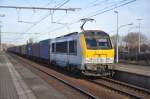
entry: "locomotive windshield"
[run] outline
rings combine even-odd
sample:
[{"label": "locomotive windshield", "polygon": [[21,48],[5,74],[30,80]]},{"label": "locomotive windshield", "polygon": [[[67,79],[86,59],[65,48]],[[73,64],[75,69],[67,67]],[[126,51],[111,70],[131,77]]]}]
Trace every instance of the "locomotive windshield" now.
[{"label": "locomotive windshield", "polygon": [[107,36],[109,35],[104,32],[100,31],[101,32],[89,32],[85,33],[85,37],[86,43],[88,49],[111,49],[112,48],[109,36]]}]

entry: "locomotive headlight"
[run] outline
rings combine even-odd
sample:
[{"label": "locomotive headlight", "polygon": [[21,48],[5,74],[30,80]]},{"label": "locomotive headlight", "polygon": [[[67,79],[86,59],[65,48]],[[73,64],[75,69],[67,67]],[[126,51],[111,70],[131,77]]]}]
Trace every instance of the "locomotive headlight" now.
[{"label": "locomotive headlight", "polygon": [[114,59],[112,58],[107,58],[107,63],[113,63]]},{"label": "locomotive headlight", "polygon": [[91,63],[92,62],[92,58],[85,58],[85,62],[87,63]]},{"label": "locomotive headlight", "polygon": [[114,59],[112,58],[85,58],[85,63],[113,63]]}]

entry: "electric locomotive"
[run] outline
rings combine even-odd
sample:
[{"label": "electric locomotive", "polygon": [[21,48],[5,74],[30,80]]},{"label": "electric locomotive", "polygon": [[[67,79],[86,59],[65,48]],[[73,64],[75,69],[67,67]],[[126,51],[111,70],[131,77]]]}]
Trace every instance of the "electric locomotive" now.
[{"label": "electric locomotive", "polygon": [[87,30],[80,33],[77,32],[62,36],[51,40],[50,55],[50,62],[53,63],[54,63],[62,67],[67,68],[71,71],[76,70],[76,69],[80,71],[85,75],[100,76],[109,76],[113,74],[113,65],[109,65],[114,63],[114,49],[111,42],[109,35],[103,31],[99,30]]}]

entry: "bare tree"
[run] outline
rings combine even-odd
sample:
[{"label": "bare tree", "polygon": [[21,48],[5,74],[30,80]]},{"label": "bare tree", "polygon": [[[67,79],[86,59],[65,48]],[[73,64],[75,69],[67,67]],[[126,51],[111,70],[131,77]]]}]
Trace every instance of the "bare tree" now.
[{"label": "bare tree", "polygon": [[116,35],[112,35],[111,38],[111,40],[114,46],[116,46]]},{"label": "bare tree", "polygon": [[[116,45],[116,38],[117,36],[115,35],[113,35],[110,37],[112,42],[115,47]],[[122,37],[120,36],[118,36],[118,39],[119,46],[122,45]]]},{"label": "bare tree", "polygon": [[[123,39],[126,44],[126,46],[129,52],[131,52],[136,53],[138,50],[139,37],[139,33],[137,32],[130,32],[132,33],[128,33],[124,38],[125,39]],[[142,49],[143,47],[142,48],[143,44],[145,47],[145,45],[147,41],[147,37],[144,35],[140,34],[140,39],[141,43],[140,41],[141,47]],[[140,50],[142,51],[143,49]]]}]

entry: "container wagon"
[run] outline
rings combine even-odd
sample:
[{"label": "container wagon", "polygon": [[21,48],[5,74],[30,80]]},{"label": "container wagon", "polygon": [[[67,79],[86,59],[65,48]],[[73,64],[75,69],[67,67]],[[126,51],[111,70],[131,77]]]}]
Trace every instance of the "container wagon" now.
[{"label": "container wagon", "polygon": [[33,43],[32,46],[32,56],[33,60],[38,60],[39,58],[40,49],[38,48],[40,47],[39,44],[40,43]]},{"label": "container wagon", "polygon": [[51,39],[47,39],[39,42],[40,48],[39,46],[40,53],[39,57],[40,55],[40,60],[43,62],[49,63],[50,59],[50,45]]},{"label": "container wagon", "polygon": [[32,43],[30,43],[26,45],[26,57],[31,58],[32,58]]}]

